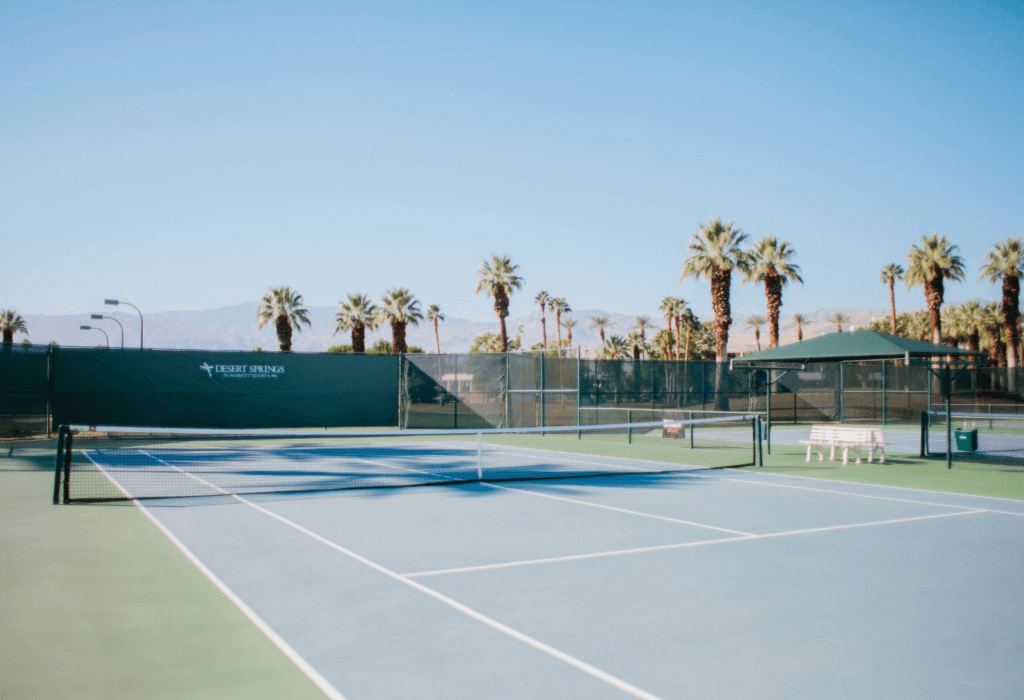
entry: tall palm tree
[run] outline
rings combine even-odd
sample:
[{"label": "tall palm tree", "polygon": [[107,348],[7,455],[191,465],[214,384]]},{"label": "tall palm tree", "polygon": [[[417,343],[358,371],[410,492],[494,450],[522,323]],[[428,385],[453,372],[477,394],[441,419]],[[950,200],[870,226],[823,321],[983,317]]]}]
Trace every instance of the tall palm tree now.
[{"label": "tall palm tree", "polygon": [[439,305],[429,305],[426,315],[425,320],[434,324],[435,338],[437,353],[440,354],[440,350],[438,324],[446,319],[445,317],[441,312]]},{"label": "tall palm tree", "polygon": [[0,313],[0,334],[2,334],[2,344],[8,346],[13,345],[13,338],[15,333],[29,334],[26,322],[22,316],[13,309],[7,309]]},{"label": "tall palm tree", "polygon": [[535,295],[534,301],[540,306],[542,316],[541,320],[542,324],[542,338],[544,350],[547,350],[546,317],[546,312],[550,298],[549,294],[546,291],[542,290]]},{"label": "tall palm tree", "polygon": [[745,281],[752,281],[756,284],[763,283],[766,297],[767,309],[767,321],[769,325],[769,347],[777,347],[779,343],[779,317],[782,304],[782,289],[791,281],[803,283],[799,266],[790,262],[795,256],[795,251],[789,243],[773,237],[764,237],[757,242],[751,252],[752,263],[745,276]]},{"label": "tall palm tree", "polygon": [[905,271],[903,267],[894,263],[890,263],[883,267],[880,274],[880,280],[884,283],[888,284],[890,296],[891,314],[891,326],[893,335],[897,335],[897,320],[894,293],[895,283],[903,279]]},{"label": "tall palm tree", "polygon": [[423,317],[418,301],[407,288],[399,287],[386,290],[381,302],[381,306],[378,312],[379,321],[389,323],[392,331],[392,349],[394,353],[399,354],[407,353],[406,330],[408,325],[416,326]]},{"label": "tall palm tree", "polygon": [[797,330],[797,339],[800,343],[803,339],[803,326],[807,320],[805,315],[801,313],[795,313],[793,316],[793,322]]},{"label": "tall palm tree", "polygon": [[[668,296],[663,299],[659,308],[666,320],[667,324],[667,328],[671,334],[675,322],[675,327],[674,340],[676,360],[680,359],[682,341],[679,321],[686,306],[684,299]],[[669,359],[667,353],[665,359]]]},{"label": "tall palm tree", "polygon": [[578,325],[578,320],[571,318],[567,318],[561,321],[561,326],[566,329],[567,333],[567,343],[571,353],[572,343],[572,329]]},{"label": "tall palm tree", "polygon": [[681,321],[686,327],[686,338],[684,360],[688,363],[689,359],[691,340],[691,332],[700,328],[700,321],[690,308],[686,307],[681,316],[677,318],[677,330]]},{"label": "tall palm tree", "polygon": [[746,325],[754,330],[755,338],[758,352],[761,350],[760,339],[760,329],[766,322],[766,317],[759,315],[751,315],[746,320]]},{"label": "tall palm tree", "polygon": [[261,300],[257,310],[256,319],[257,325],[260,330],[273,319],[281,352],[291,352],[293,329],[296,333],[301,332],[302,325],[312,326],[308,316],[308,310],[302,307],[303,300],[302,295],[286,286],[275,288],[270,288]]},{"label": "tall palm tree", "polygon": [[944,280],[962,281],[964,277],[964,260],[956,252],[960,248],[949,243],[945,234],[941,235],[934,233],[922,236],[922,246],[912,245],[907,258],[907,269],[903,279],[910,289],[919,285],[923,286],[930,319],[932,343],[942,343],[941,326],[941,308],[944,298]]},{"label": "tall palm tree", "polygon": [[655,328],[650,317],[645,315],[641,315],[636,317],[634,326],[631,328],[639,335],[639,345],[641,349],[646,349],[646,332]]},{"label": "tall palm tree", "polygon": [[368,296],[360,293],[347,295],[347,302],[339,302],[339,309],[334,318],[336,322],[334,334],[344,331],[351,331],[352,349],[353,353],[365,353],[365,333],[367,329],[372,330],[378,326],[378,307],[372,303]]},{"label": "tall palm tree", "polygon": [[561,356],[562,341],[561,332],[562,325],[561,320],[562,313],[569,313],[573,310],[564,298],[556,297],[550,299],[549,304],[550,308],[555,311],[556,317],[556,325],[558,333],[557,337],[558,341],[559,356]]},{"label": "tall palm tree", "polygon": [[848,322],[850,317],[841,311],[837,311],[830,316],[826,318],[827,322],[836,324],[837,332],[842,332],[842,325],[847,322]]},{"label": "tall palm tree", "polygon": [[606,341],[605,334],[605,329],[614,327],[615,324],[611,322],[609,316],[595,316],[591,318],[591,322],[587,328],[591,330],[598,330],[603,347]]},{"label": "tall palm tree", "polygon": [[987,253],[980,274],[981,279],[988,279],[992,284],[1001,279],[1002,283],[1002,300],[1001,309],[1005,324],[1008,349],[1008,367],[1015,367],[1021,364],[1020,349],[1020,336],[1018,330],[1020,315],[1019,297],[1020,293],[1020,279],[1024,271],[1024,249],[1021,238],[1009,238],[993,245],[993,250]]},{"label": "tall palm tree", "polygon": [[640,332],[636,330],[631,330],[628,334],[626,340],[627,344],[632,348],[632,359],[637,360],[642,359],[644,350],[646,350],[646,343],[644,338]]},{"label": "tall palm tree", "polygon": [[693,236],[688,247],[689,255],[683,264],[681,281],[688,277],[708,279],[711,284],[712,305],[715,316],[716,350],[716,362],[721,363],[727,362],[729,329],[732,323],[731,310],[731,283],[733,269],[746,273],[751,267],[751,256],[740,247],[748,236],[735,226],[735,222],[723,222],[720,218],[699,226],[698,233]]},{"label": "tall palm tree", "polygon": [[520,266],[513,264],[510,255],[498,255],[494,254],[489,261],[483,261],[477,274],[479,278],[476,288],[476,294],[483,292],[494,300],[494,308],[499,320],[502,351],[507,353],[508,347],[508,338],[506,324],[506,319],[509,314],[510,296],[517,290],[521,289],[524,281],[522,277],[516,274]]}]

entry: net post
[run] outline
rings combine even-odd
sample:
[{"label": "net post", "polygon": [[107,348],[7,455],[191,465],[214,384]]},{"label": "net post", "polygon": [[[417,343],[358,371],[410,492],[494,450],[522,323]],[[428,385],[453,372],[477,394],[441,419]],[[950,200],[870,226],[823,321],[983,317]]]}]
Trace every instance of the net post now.
[{"label": "net post", "polygon": [[631,409],[626,409],[626,422],[630,427],[627,428],[627,441],[630,445],[632,441],[631,413]]},{"label": "net post", "polygon": [[928,436],[929,426],[929,413],[926,411],[922,411],[920,419],[921,424],[920,439],[920,457],[926,457],[927,455]]},{"label": "net post", "polygon": [[57,450],[55,468],[54,481],[53,498],[52,503],[55,505],[59,503],[62,472],[64,457],[64,441],[67,431],[66,426],[60,426],[58,430],[57,443]]},{"label": "net post", "polygon": [[66,429],[66,435],[64,451],[63,501],[66,505],[70,500],[70,483],[71,473],[72,451],[73,436],[70,429]]},{"label": "net post", "polygon": [[482,481],[482,433],[478,432],[477,435],[477,465],[478,481]]},{"label": "net post", "polygon": [[947,469],[952,469],[952,433],[951,410],[950,395],[948,391],[946,391],[945,402],[944,400],[946,411],[946,419]]}]

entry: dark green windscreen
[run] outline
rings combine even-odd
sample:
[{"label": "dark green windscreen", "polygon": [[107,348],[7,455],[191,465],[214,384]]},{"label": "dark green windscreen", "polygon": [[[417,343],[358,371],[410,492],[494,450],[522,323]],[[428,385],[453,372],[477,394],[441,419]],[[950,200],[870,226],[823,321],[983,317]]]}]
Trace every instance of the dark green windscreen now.
[{"label": "dark green windscreen", "polygon": [[394,356],[186,351],[83,349],[59,349],[54,352],[54,386],[53,409],[55,424],[65,424],[216,428],[397,426],[398,417],[398,358]]}]

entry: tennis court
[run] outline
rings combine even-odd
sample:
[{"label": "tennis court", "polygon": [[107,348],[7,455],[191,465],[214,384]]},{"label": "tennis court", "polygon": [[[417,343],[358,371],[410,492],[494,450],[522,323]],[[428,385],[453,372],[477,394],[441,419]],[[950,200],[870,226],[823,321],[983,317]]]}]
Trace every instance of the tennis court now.
[{"label": "tennis court", "polygon": [[[1024,502],[819,480],[681,463],[667,469],[657,450],[687,450],[686,441],[640,431],[591,447],[566,448],[579,437],[556,434],[558,450],[500,440],[446,442],[437,454],[398,445],[389,465],[434,472],[460,455],[452,483],[406,488],[363,488],[301,493],[238,493],[138,500],[139,508],[331,698],[733,698],[1020,697],[1024,684],[1020,655],[1024,635],[1022,544],[1024,540]],[[185,450],[179,441],[141,451],[136,441],[107,452],[80,445],[106,479],[128,481],[127,473],[142,474],[138,484],[118,483],[136,494],[146,480],[166,486],[165,475],[195,483],[199,478],[229,493],[254,462],[221,443]],[[476,469],[501,471],[505,450],[532,469],[595,461],[615,476],[558,475],[544,480],[476,481]],[[377,447],[311,445],[289,443],[289,465],[323,466],[326,450],[381,449]],[[130,473],[128,456],[142,451],[159,460]],[[640,459],[628,456],[633,437],[652,436]],[[260,479],[283,466],[279,455],[258,470]],[[209,476],[232,464],[228,481]]]}]

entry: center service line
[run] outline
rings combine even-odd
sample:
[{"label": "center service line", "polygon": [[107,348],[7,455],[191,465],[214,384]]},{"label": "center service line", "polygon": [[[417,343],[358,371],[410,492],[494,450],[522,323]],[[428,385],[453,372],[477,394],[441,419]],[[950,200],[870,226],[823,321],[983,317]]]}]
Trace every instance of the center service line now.
[{"label": "center service line", "polygon": [[316,533],[311,530],[238,495],[229,492],[199,477],[151,455],[146,455],[258,511],[356,561],[392,579],[419,591],[485,625],[565,663],[640,700],[663,700],[657,696],[631,684],[566,653],[495,620],[447,596],[403,575],[399,574]]}]

